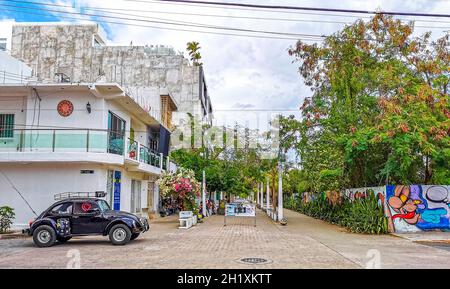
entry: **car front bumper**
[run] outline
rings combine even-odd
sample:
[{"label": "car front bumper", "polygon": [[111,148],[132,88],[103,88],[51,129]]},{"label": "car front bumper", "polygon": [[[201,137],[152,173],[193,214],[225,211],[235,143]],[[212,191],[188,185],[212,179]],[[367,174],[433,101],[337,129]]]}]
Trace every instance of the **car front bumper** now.
[{"label": "car front bumper", "polygon": [[133,229],[133,233],[143,233],[149,230],[149,224],[147,219],[143,218],[139,220],[139,221]]},{"label": "car front bumper", "polygon": [[31,230],[28,228],[22,230],[22,234],[24,234],[30,236],[31,234]]}]

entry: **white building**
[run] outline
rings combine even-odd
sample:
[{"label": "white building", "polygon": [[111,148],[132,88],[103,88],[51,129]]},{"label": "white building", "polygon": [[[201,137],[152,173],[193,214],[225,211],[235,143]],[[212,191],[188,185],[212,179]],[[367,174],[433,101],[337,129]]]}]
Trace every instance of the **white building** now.
[{"label": "white building", "polygon": [[0,83],[25,83],[30,80],[32,73],[32,69],[24,63],[9,55],[7,52],[0,49]]},{"label": "white building", "polygon": [[55,81],[55,75],[63,75],[72,82],[90,83],[95,82],[117,83],[128,90],[133,90],[151,87],[168,90],[179,108],[173,117],[174,125],[179,124],[182,119],[187,119],[187,113],[194,115],[205,123],[212,124],[213,112],[211,101],[206,83],[206,77],[202,66],[192,65],[184,55],[176,52],[171,47],[156,45],[135,46],[131,45],[123,46],[108,42],[106,35],[101,26],[95,22],[87,23],[52,22],[16,22],[8,20],[0,22],[0,48],[3,43],[11,55],[31,67],[33,71],[33,76],[42,81]]},{"label": "white building", "polygon": [[[175,166],[167,157],[150,149],[151,141],[151,128],[163,126],[151,111],[154,106],[160,106],[162,101],[169,101],[173,110],[177,108],[170,95],[160,95],[158,91],[148,92],[145,98],[136,98],[116,83],[49,83],[21,84],[0,84],[0,206],[10,206],[16,211],[15,227],[25,226],[34,215],[27,205],[25,199],[38,214],[54,202],[54,195],[63,192],[83,192],[104,191],[108,193],[106,199],[114,209],[144,214],[158,209],[159,195],[155,181],[164,169],[175,170]],[[15,188],[22,194],[23,199]]]}]

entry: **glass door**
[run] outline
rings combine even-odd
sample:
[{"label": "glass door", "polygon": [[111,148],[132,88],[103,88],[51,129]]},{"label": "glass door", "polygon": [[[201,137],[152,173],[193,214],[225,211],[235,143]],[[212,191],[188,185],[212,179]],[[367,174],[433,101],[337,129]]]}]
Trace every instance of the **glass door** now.
[{"label": "glass door", "polygon": [[115,114],[110,111],[108,113],[108,152],[114,154],[123,155],[124,151],[125,133],[126,122]]}]

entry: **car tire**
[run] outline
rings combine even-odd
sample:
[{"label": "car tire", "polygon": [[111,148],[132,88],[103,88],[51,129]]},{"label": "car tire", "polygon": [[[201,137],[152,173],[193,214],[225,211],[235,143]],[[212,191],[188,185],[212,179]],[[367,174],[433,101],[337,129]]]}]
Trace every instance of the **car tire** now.
[{"label": "car tire", "polygon": [[46,225],[42,225],[40,226],[34,230],[33,235],[33,240],[36,246],[41,247],[49,247],[53,245],[56,241],[56,233],[54,229],[50,226]]},{"label": "car tire", "polygon": [[122,224],[117,224],[112,227],[109,232],[109,238],[112,244],[115,245],[123,245],[127,244],[130,240],[132,234],[130,229],[126,225]]},{"label": "car tire", "polygon": [[57,237],[57,241],[61,243],[65,243],[71,239],[73,237]]},{"label": "car tire", "polygon": [[132,233],[131,238],[131,240],[135,240],[137,238],[139,238],[137,237],[141,234],[139,233]]}]

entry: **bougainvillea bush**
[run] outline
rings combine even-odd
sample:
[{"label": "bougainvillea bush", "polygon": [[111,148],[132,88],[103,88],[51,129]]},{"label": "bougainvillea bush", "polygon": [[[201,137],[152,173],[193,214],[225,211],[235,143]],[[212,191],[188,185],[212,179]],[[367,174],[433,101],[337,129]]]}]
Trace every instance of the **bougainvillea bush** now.
[{"label": "bougainvillea bush", "polygon": [[161,196],[164,198],[170,197],[178,202],[182,205],[182,210],[193,211],[194,215],[198,213],[198,205],[196,200],[200,197],[200,192],[201,184],[195,179],[195,175],[193,171],[189,169],[179,168],[175,173],[165,172],[157,182],[160,192]]}]

